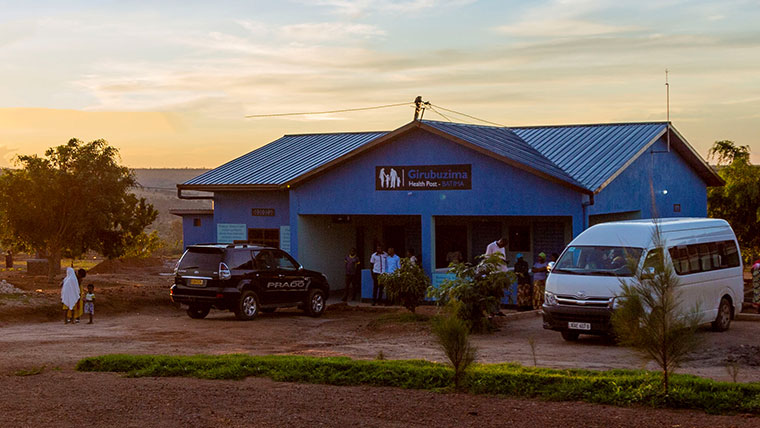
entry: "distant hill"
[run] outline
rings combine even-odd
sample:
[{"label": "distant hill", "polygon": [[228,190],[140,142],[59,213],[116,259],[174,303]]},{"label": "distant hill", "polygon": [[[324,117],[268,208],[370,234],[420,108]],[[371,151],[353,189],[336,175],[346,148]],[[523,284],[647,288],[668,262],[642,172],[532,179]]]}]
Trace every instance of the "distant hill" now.
[{"label": "distant hill", "polygon": [[211,209],[212,205],[211,200],[183,200],[177,198],[176,184],[182,183],[207,171],[207,169],[134,169],[136,180],[142,186],[133,191],[139,197],[144,197],[159,212],[158,217],[149,230],[157,230],[161,238],[166,242],[168,251],[173,252],[181,251],[182,246],[182,231],[181,218],[170,214],[169,210],[174,208],[187,209],[197,208],[202,209]]},{"label": "distant hill", "polygon": [[142,186],[148,188],[158,188],[171,189],[176,192],[176,185],[202,174],[208,171],[208,169],[155,168],[157,169],[149,168],[151,169],[133,169],[138,182]]}]

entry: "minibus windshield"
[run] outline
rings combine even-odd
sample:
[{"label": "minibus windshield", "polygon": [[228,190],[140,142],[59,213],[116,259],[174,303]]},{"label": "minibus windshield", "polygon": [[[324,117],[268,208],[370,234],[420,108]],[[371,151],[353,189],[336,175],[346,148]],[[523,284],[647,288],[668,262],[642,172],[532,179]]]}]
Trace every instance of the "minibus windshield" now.
[{"label": "minibus windshield", "polygon": [[556,273],[581,275],[627,277],[632,275],[629,265],[631,260],[638,264],[643,248],[604,246],[570,246],[562,255],[551,272]]}]

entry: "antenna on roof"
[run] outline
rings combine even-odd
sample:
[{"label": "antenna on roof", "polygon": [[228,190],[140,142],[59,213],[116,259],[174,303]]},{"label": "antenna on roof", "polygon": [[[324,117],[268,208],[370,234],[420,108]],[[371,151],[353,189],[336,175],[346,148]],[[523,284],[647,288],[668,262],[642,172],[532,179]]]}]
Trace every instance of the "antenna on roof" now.
[{"label": "antenna on roof", "polygon": [[667,151],[670,152],[670,130],[669,107],[669,84],[668,77],[669,71],[666,67],[665,72],[665,76],[666,98],[666,118],[667,126],[666,135],[667,147]]},{"label": "antenna on roof", "polygon": [[425,107],[430,106],[430,102],[423,101],[421,96],[417,96],[414,101],[415,106],[414,121],[421,120],[424,115]]}]

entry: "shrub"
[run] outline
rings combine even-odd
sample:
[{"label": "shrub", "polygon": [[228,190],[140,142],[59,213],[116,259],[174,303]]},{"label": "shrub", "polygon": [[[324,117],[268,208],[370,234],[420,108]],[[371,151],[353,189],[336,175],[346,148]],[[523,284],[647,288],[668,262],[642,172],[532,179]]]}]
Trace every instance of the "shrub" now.
[{"label": "shrub", "polygon": [[438,288],[430,287],[428,291],[428,296],[436,299],[439,304],[445,304],[450,301],[457,301],[463,304],[458,306],[457,317],[469,323],[472,331],[479,332],[492,331],[494,327],[490,316],[499,310],[504,291],[516,278],[514,273],[500,271],[505,262],[501,253],[496,253],[489,256],[482,255],[477,258],[481,261],[476,266],[466,263],[452,263],[449,268],[449,272],[456,274],[454,279],[444,281]]},{"label": "shrub", "polygon": [[688,353],[692,351],[697,345],[696,331],[701,321],[696,307],[690,312],[680,311],[681,297],[678,288],[679,282],[671,263],[665,263],[664,253],[665,249],[660,234],[659,227],[655,227],[653,241],[656,247],[647,253],[643,268],[638,270],[638,261],[630,258],[628,262],[632,272],[637,272],[630,281],[621,280],[621,294],[617,297],[620,306],[613,312],[612,321],[614,332],[622,344],[634,347],[647,357],[655,361],[662,370],[663,393],[667,396],[669,392],[669,376],[683,361]]},{"label": "shrub", "polygon": [[470,328],[466,322],[457,317],[456,312],[460,303],[456,302],[452,302],[449,310],[443,315],[438,317],[433,320],[432,330],[441,349],[442,349],[454,371],[454,386],[456,390],[460,390],[461,381],[469,366],[474,362],[476,354],[476,348],[470,343],[469,334]]},{"label": "shrub", "polygon": [[419,265],[412,263],[409,259],[405,258],[401,260],[400,268],[393,273],[381,275],[379,279],[380,284],[384,287],[389,298],[400,303],[414,314],[416,308],[422,301],[428,288],[431,284],[430,280]]}]

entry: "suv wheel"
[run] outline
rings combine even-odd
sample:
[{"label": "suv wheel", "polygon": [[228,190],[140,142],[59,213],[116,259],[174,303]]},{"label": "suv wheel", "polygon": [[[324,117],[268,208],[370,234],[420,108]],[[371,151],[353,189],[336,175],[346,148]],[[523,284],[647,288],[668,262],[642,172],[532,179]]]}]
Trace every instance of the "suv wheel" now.
[{"label": "suv wheel", "polygon": [[242,293],[234,311],[236,317],[241,320],[251,320],[255,318],[259,311],[259,300],[257,294],[251,290],[247,290]]},{"label": "suv wheel", "polygon": [[305,310],[308,315],[313,317],[317,317],[321,316],[324,311],[326,306],[326,302],[325,295],[323,291],[318,289],[313,289],[309,294],[308,298],[304,305]]},{"label": "suv wheel", "polygon": [[189,317],[195,319],[202,319],[206,317],[210,311],[210,306],[204,306],[190,305],[186,311]]}]

